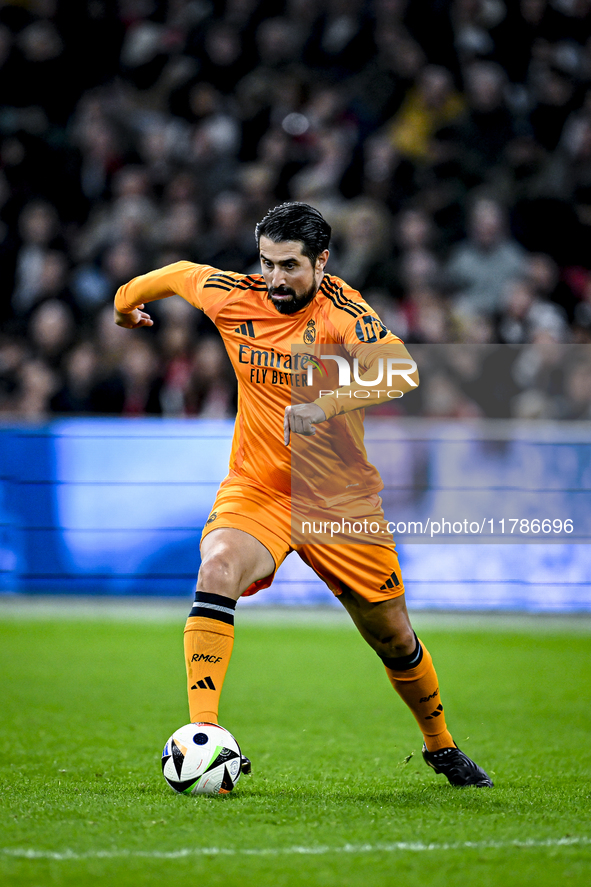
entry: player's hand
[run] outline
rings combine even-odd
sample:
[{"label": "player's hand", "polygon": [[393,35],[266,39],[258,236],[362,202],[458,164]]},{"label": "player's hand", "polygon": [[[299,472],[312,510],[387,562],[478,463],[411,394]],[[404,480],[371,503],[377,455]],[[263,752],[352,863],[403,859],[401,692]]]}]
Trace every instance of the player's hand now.
[{"label": "player's hand", "polygon": [[131,313],[123,313],[114,308],[114,320],[115,324],[128,329],[133,329],[153,325],[153,321],[148,313],[142,310],[144,307],[144,303],[135,308]]},{"label": "player's hand", "polygon": [[314,425],[326,420],[326,415],[321,407],[313,403],[299,404],[286,407],[284,417],[284,442],[286,446],[289,445],[291,432],[309,436],[316,434]]}]

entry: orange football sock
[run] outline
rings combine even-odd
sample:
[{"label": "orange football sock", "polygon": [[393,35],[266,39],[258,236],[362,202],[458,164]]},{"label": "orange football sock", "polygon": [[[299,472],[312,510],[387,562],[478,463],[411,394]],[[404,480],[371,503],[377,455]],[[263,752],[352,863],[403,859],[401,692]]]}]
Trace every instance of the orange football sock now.
[{"label": "orange football sock", "polygon": [[232,651],[234,638],[234,610],[237,603],[230,598],[198,591],[195,596],[195,601],[184,630],[184,646],[187,675],[190,719],[191,723],[202,722],[218,723],[218,711],[221,692]]},{"label": "orange football sock", "polygon": [[454,746],[453,739],[447,728],[443,706],[440,699],[438,681],[430,653],[417,638],[417,646],[413,654],[397,659],[383,659],[387,675],[394,688],[413,714],[421,730],[428,751],[436,751],[440,749]]}]

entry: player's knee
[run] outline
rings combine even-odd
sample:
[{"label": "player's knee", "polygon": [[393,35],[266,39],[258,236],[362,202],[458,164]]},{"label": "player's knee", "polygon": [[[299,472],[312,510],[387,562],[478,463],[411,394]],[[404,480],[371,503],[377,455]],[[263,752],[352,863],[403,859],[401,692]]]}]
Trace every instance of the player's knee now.
[{"label": "player's knee", "polygon": [[236,599],[239,595],[240,576],[241,572],[238,565],[227,552],[216,552],[203,561],[199,570],[197,589],[204,591]]},{"label": "player's knee", "polygon": [[416,641],[415,635],[411,627],[406,625],[398,628],[392,633],[378,639],[374,648],[380,657],[384,658],[397,658],[410,655],[415,651]]}]

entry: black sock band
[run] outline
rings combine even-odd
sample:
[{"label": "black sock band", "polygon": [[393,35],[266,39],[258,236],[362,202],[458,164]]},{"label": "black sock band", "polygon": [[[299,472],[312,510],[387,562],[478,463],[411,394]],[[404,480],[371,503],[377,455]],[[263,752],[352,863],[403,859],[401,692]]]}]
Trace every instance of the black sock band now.
[{"label": "black sock band", "polygon": [[195,593],[195,600],[188,617],[194,617],[198,616],[220,621],[230,625],[234,625],[234,613],[237,602],[230,598],[197,590]]},{"label": "black sock band", "polygon": [[401,657],[391,658],[379,656],[386,667],[394,671],[404,671],[409,670],[419,665],[423,657],[423,649],[415,633],[416,646],[413,653]]}]

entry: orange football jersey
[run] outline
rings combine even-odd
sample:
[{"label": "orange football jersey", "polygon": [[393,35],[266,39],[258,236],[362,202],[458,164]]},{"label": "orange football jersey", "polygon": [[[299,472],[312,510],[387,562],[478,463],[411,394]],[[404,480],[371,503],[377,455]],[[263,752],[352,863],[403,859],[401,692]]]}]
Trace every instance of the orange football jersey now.
[{"label": "orange football jersey", "polygon": [[[329,505],[380,490],[383,485],[376,469],[368,462],[363,442],[363,407],[383,400],[384,391],[373,393],[365,383],[362,401],[355,397],[360,385],[339,386],[338,361],[317,359],[310,374],[310,358],[325,352],[337,354],[340,349],[356,360],[361,371],[372,367],[383,347],[402,342],[386,329],[361,295],[338,278],[326,274],[315,297],[306,307],[291,315],[279,313],[269,299],[262,274],[244,275],[183,261],[133,279],[118,290],[114,305],[125,314],[140,304],[177,294],[208,315],[220,332],[238,380],[238,408],[230,462],[230,475],[276,490],[278,494],[291,495],[295,485],[320,504]],[[289,447],[283,443],[284,411],[291,404],[313,400],[323,408],[329,420],[315,426],[314,436],[292,435]]]}]

